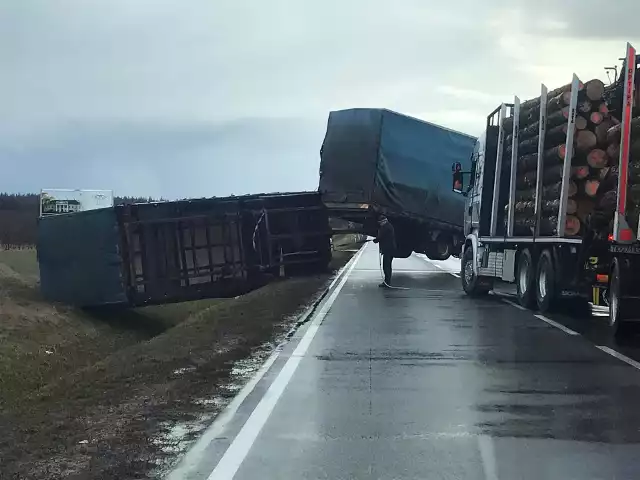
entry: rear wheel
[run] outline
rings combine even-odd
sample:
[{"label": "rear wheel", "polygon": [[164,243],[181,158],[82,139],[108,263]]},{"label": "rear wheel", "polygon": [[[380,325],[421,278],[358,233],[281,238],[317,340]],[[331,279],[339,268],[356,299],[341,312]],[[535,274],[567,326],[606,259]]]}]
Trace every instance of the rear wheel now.
[{"label": "rear wheel", "polygon": [[535,272],[533,260],[529,250],[525,249],[519,256],[518,260],[516,281],[517,291],[517,295],[520,305],[529,309],[534,308],[536,304],[535,287]]},{"label": "rear wheel", "polygon": [[539,258],[536,279],[536,301],[538,309],[543,313],[551,310],[556,299],[556,272],[552,256],[550,250],[544,250]]},{"label": "rear wheel", "polygon": [[434,243],[429,245],[426,249],[426,256],[432,260],[444,260],[448,259],[451,255],[453,248],[450,241],[445,238],[440,239]]},{"label": "rear wheel", "polygon": [[463,289],[469,296],[475,296],[486,295],[489,291],[490,288],[485,284],[483,284],[482,279],[478,277],[474,271],[473,264],[474,261],[473,248],[469,247],[464,252],[461,264],[461,278]]},{"label": "rear wheel", "polygon": [[622,272],[618,262],[614,261],[610,280],[609,293],[609,325],[611,329],[616,336],[621,336],[625,334],[628,328],[628,320],[633,317],[633,302],[626,300],[622,297]]}]

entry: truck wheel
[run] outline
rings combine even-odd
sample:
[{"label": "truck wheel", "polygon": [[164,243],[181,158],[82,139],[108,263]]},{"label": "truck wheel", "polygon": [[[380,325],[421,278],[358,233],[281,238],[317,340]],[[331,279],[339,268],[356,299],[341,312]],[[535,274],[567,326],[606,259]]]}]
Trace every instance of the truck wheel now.
[{"label": "truck wheel", "polygon": [[463,289],[467,295],[474,296],[479,296],[487,294],[489,291],[489,287],[481,284],[481,280],[475,273],[473,267],[474,257],[473,252],[473,248],[470,247],[465,250],[461,263],[461,278]]},{"label": "truck wheel", "polygon": [[445,239],[437,242],[428,248],[426,254],[431,260],[437,260],[441,261],[446,260],[451,256],[452,249],[452,245]]},{"label": "truck wheel", "polygon": [[609,325],[615,336],[622,336],[627,332],[629,324],[627,320],[634,317],[633,312],[635,302],[622,298],[622,273],[618,262],[614,261],[612,272],[610,279],[609,293]]},{"label": "truck wheel", "polygon": [[556,274],[553,259],[550,250],[544,250],[539,259],[536,278],[536,301],[538,310],[544,313],[552,309],[556,296],[556,280],[555,278]]},{"label": "truck wheel", "polygon": [[533,260],[529,250],[525,249],[519,256],[518,260],[517,269],[516,285],[517,287],[517,295],[520,305],[528,309],[532,308],[536,305],[535,286],[534,282],[535,278],[535,272]]}]

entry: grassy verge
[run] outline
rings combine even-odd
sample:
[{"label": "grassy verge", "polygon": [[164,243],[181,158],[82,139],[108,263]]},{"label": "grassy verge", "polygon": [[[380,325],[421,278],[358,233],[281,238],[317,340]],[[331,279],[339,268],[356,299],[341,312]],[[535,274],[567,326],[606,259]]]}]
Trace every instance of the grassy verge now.
[{"label": "grassy verge", "polygon": [[[2,321],[0,332],[6,350],[0,350],[0,432],[1,478],[84,478],[93,479],[151,478],[170,467],[176,458],[229,400],[296,321],[296,317],[324,287],[331,278],[330,273],[277,282],[237,299],[191,302],[175,305],[148,307],[127,313],[125,318],[96,318],[76,310],[47,304],[39,299],[33,288],[21,275],[6,264],[0,253],[0,264],[6,267],[0,281],[0,302]],[[346,248],[334,252],[333,269],[343,266],[353,253]],[[188,433],[176,437],[176,429]]]}]

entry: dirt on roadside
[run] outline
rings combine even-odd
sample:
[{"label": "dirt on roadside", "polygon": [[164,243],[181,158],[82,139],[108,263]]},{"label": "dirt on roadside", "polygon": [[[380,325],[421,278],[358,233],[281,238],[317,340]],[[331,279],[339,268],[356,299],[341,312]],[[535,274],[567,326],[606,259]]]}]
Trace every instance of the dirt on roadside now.
[{"label": "dirt on roadside", "polygon": [[[0,252],[0,432],[0,478],[35,479],[105,479],[158,478],[169,469],[259,366],[295,323],[299,315],[325,288],[333,274],[329,273],[280,281],[236,299],[204,301],[137,309],[117,317],[90,315],[72,308],[48,304],[40,299],[32,276],[19,272],[17,265],[8,266]],[[334,252],[333,272],[348,261],[357,246],[350,246]]]}]

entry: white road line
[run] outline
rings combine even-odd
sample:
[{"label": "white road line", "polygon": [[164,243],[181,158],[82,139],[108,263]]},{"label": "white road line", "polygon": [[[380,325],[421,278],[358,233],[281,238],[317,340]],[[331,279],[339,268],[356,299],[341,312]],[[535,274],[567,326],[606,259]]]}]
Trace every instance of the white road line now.
[{"label": "white road line", "polygon": [[527,309],[521,305],[518,304],[510,300],[506,299],[503,298],[502,301],[520,310],[526,311]]},{"label": "white road line", "polygon": [[483,467],[484,475],[486,480],[498,480],[497,469],[497,465],[494,448],[494,443],[492,438],[486,435],[481,435],[477,437]]},{"label": "white road line", "polygon": [[576,336],[580,335],[579,333],[572,330],[548,318],[543,315],[540,315],[536,314],[535,317],[543,321],[556,328],[557,328],[570,335]]},{"label": "white road line", "polygon": [[232,400],[221,414],[216,418],[214,422],[188,451],[182,459],[179,464],[166,478],[166,480],[182,480],[191,469],[196,461],[201,457],[212,441],[223,433],[239,408],[273,364],[280,354],[280,350],[275,350],[269,357],[259,370],[253,377]]},{"label": "white road line", "polygon": [[336,299],[361,255],[366,248],[366,245],[354,257],[351,264],[334,291],[314,318],[297,347],[250,416],[213,471],[208,477],[208,480],[232,480],[246,457],[285,389],[316,334],[323,319]]},{"label": "white road line", "polygon": [[635,368],[640,370],[640,362],[635,361],[624,355],[608,347],[600,345],[596,345],[596,349],[597,348],[614,357],[634,367]]},{"label": "white road line", "polygon": [[444,267],[435,263],[426,257],[415,255],[419,258],[433,266],[457,278],[460,278],[460,275],[457,273],[447,269]]}]

